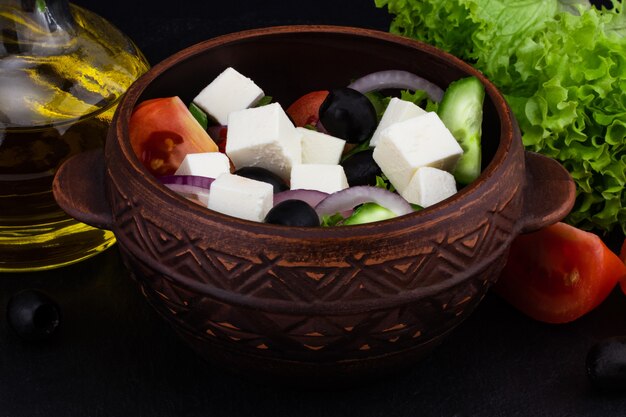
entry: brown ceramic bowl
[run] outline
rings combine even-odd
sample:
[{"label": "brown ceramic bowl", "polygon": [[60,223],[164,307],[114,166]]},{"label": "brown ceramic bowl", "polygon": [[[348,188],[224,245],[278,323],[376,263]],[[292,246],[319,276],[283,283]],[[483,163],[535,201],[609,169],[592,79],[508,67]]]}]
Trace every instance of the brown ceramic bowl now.
[{"label": "brown ceramic bowl", "polygon": [[[310,381],[327,377],[376,375],[397,370],[425,355],[472,312],[501,271],[512,239],[517,235],[555,222],[567,215],[574,201],[574,185],[569,175],[557,162],[523,150],[519,129],[501,94],[482,74],[460,60],[427,45],[385,33],[363,29],[322,26],[288,26],[248,31],[215,38],[183,50],[153,68],[132,86],[120,104],[103,152],[87,153],[68,160],[57,173],[53,189],[58,202],[70,215],[95,226],[113,230],[125,261],[147,299],[188,344],[207,359],[239,371],[284,377],[300,377]],[[128,139],[128,121],[135,105],[150,98],[178,95],[186,102],[228,65],[251,77],[276,101],[286,105],[308,91],[344,86],[355,78],[377,70],[400,69],[414,72],[445,88],[451,81],[475,74],[486,86],[483,132],[484,169],[480,178],[449,199],[420,212],[387,221],[358,226],[325,228],[292,228],[249,222],[211,211],[182,198],[159,184],[136,159]]]}]

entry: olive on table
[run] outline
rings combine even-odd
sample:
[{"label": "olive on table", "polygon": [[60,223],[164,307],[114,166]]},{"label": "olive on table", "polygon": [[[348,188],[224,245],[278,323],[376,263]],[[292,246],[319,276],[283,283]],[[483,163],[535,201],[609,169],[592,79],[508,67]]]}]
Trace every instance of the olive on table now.
[{"label": "olive on table", "polygon": [[274,194],[279,192],[288,190],[289,188],[285,182],[281,177],[274,173],[264,168],[255,166],[250,166],[248,167],[243,167],[236,170],[233,174],[255,180],[268,183],[272,185],[274,189]]},{"label": "olive on table", "polygon": [[20,338],[30,341],[38,341],[49,337],[58,329],[60,322],[60,311],[59,307],[54,300],[44,293],[37,290],[23,290],[12,296],[7,305],[7,320],[9,325]]},{"label": "olive on table", "polygon": [[600,390],[610,392],[626,392],[626,337],[613,337],[601,341],[595,344],[588,352],[586,360],[587,374],[593,386]]},{"label": "olive on table", "polygon": [[376,185],[376,177],[382,175],[382,172],[380,168],[373,158],[373,149],[368,149],[353,154],[341,162],[345,172],[349,186],[368,185]]},{"label": "olive on table", "polygon": [[331,90],[319,109],[319,118],[325,130],[332,135],[345,140],[349,143],[360,143],[364,142],[370,138],[376,129],[378,121],[375,109],[370,100],[363,94],[351,88],[342,88]]},{"label": "olive on table", "polygon": [[286,200],[274,206],[267,214],[265,218],[266,223],[289,226],[310,227],[320,226],[319,218],[315,210],[307,203],[301,200],[289,199],[291,200]]}]

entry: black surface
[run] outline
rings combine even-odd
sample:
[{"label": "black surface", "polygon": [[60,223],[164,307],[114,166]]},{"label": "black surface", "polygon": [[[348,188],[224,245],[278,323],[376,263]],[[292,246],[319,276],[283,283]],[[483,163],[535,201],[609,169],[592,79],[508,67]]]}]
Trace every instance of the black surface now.
[{"label": "black surface", "polygon": [[[0,315],[0,417],[75,416],[357,416],[626,416],[626,396],[605,396],[592,391],[584,371],[587,351],[597,340],[626,333],[626,297],[617,290],[596,310],[573,324],[554,326],[531,321],[490,293],[474,314],[451,335],[431,356],[402,375],[344,390],[316,391],[251,382],[210,366],[197,357],[149,307],[126,272],[115,248],[83,263],[45,273],[0,274],[0,309],[3,313],[11,295],[25,288],[39,288],[55,298],[62,310],[62,324],[54,338],[43,343],[23,343],[9,329],[4,314]],[[314,2],[278,1],[181,1],[164,4],[142,1],[82,1],[75,2],[104,16],[130,35],[154,64],[179,49],[212,36],[248,28],[293,23],[330,23],[388,29],[389,18],[384,10],[375,9],[371,0],[321,0]]]}]

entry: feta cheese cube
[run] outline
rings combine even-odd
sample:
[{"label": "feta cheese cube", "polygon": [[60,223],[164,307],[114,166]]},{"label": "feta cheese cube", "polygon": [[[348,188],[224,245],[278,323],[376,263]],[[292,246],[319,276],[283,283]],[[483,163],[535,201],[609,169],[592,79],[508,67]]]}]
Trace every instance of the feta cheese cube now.
[{"label": "feta cheese cube", "polygon": [[332,193],[349,187],[343,167],[340,165],[316,164],[301,164],[293,166],[291,173],[291,189],[303,189],[316,190],[328,193]]},{"label": "feta cheese cube", "polygon": [[228,129],[226,147],[226,153],[237,169],[246,166],[258,166],[270,170],[284,179],[288,180],[293,165],[301,163],[301,136],[284,111],[278,103],[273,103],[261,107],[242,110],[231,113],[228,119]]},{"label": "feta cheese cube", "polygon": [[463,151],[461,147],[451,133],[445,126],[436,113],[430,112],[423,115],[393,124],[381,132],[381,139],[374,149],[373,156],[375,161],[400,194],[408,185],[417,169],[424,166],[428,166],[441,169],[449,172],[453,171]]},{"label": "feta cheese cube", "polygon": [[211,185],[207,207],[224,214],[243,219],[261,222],[263,221],[267,213],[273,207],[273,188],[271,184],[246,178],[241,176],[225,173],[216,178]]},{"label": "feta cheese cube", "polygon": [[259,87],[250,79],[241,74],[231,67],[229,67],[221,73],[209,84],[193,99],[193,103],[195,104],[222,125],[226,125],[228,116],[230,112],[244,109],[254,105],[264,96],[263,90]]},{"label": "feta cheese cube", "polygon": [[393,97],[390,101],[370,141],[370,147],[375,147],[380,140],[380,136],[383,130],[395,123],[401,122],[427,113],[422,108],[411,102],[399,99],[400,98]]},{"label": "feta cheese cube", "polygon": [[302,135],[301,139],[302,153],[302,164],[328,164],[335,165],[339,163],[346,141],[336,137],[309,129],[301,127],[296,128]]},{"label": "feta cheese cube", "polygon": [[401,194],[408,202],[419,205],[425,208],[437,203],[453,195],[457,192],[455,179],[453,175],[446,171],[430,167],[422,167],[417,169],[409,184]]},{"label": "feta cheese cube", "polygon": [[207,177],[211,178],[215,178],[224,173],[230,172],[230,162],[227,156],[220,152],[207,152],[205,153],[191,153],[186,155],[183,161],[175,173],[177,175],[190,175]]}]

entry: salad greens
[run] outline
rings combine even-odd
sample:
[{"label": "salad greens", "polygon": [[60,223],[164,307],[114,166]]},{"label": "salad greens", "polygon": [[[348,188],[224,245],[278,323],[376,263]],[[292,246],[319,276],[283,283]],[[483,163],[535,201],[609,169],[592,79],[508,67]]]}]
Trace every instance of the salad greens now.
[{"label": "salad greens", "polygon": [[626,42],[626,21],[620,1],[612,0],[612,8],[595,9],[585,0],[375,0],[377,7],[385,7],[395,16],[389,31],[424,41],[449,52],[469,62],[484,73],[503,92],[519,123],[526,148],[557,159],[569,170],[577,185],[577,201],[566,221],[581,228],[609,231],[618,226],[626,233]]}]

